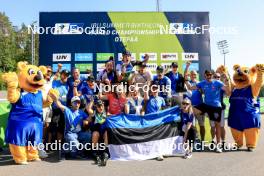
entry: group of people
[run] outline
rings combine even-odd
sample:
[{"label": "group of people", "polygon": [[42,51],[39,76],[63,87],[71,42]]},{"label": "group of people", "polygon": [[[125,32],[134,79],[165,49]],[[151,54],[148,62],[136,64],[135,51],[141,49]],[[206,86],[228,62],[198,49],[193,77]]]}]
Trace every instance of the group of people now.
[{"label": "group of people", "polygon": [[[116,65],[114,59],[110,57],[105,64],[105,68],[96,75],[96,79],[90,72],[86,78],[82,77],[79,69],[74,68],[71,73],[67,70],[62,70],[62,65],[58,63],[58,71],[53,75],[52,70],[49,66],[47,73],[44,75],[46,82],[43,88],[43,92],[47,92],[52,88],[57,89],[59,93],[59,97],[52,96],[54,103],[49,107],[43,109],[44,129],[43,142],[51,143],[53,139],[67,143],[73,142],[78,143],[92,142],[95,145],[103,142],[107,147],[107,132],[104,123],[107,117],[111,115],[117,115],[123,113],[141,115],[152,113],[177,105],[181,107],[181,128],[184,142],[191,142],[195,141],[197,137],[195,123],[195,119],[197,120],[200,128],[200,139],[203,141],[205,137],[205,113],[209,116],[211,128],[212,142],[217,145],[216,152],[221,153],[225,140],[225,127],[224,115],[225,105],[223,101],[224,94],[230,95],[230,80],[228,75],[206,70],[204,75],[205,79],[202,81],[198,81],[198,73],[194,70],[189,70],[191,63],[187,62],[184,74],[179,73],[178,69],[178,65],[175,61],[171,65],[171,71],[161,66],[156,67],[156,76],[146,69],[149,56],[145,55],[144,60],[140,61],[131,61],[131,53],[125,50],[121,63]],[[103,151],[96,149],[92,150],[92,154],[95,158],[97,163],[104,164],[109,157],[107,148]],[[82,154],[75,147],[69,151],[64,153],[71,157],[77,157]],[[186,152],[184,158],[189,158],[193,155],[191,146]],[[47,157],[46,151],[39,151],[40,156]],[[111,91],[103,89],[108,86],[112,87]],[[163,156],[159,156],[157,160],[163,160]]]}]

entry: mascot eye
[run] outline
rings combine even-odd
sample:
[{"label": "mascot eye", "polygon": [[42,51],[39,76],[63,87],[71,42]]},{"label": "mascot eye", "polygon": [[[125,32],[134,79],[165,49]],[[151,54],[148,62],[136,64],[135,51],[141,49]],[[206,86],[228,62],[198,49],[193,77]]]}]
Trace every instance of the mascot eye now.
[{"label": "mascot eye", "polygon": [[245,70],[244,73],[248,74],[249,72],[249,70]]},{"label": "mascot eye", "polygon": [[29,69],[28,72],[29,75],[35,74],[34,70],[33,69]]},{"label": "mascot eye", "polygon": [[38,71],[37,74],[38,75],[42,78],[40,79],[43,79],[43,73],[40,71]]}]

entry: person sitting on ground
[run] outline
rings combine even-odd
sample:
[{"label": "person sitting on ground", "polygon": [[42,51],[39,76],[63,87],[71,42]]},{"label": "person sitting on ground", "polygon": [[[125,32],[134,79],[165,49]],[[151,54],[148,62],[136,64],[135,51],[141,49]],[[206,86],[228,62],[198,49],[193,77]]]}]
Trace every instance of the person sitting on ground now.
[{"label": "person sitting on ground", "polygon": [[82,131],[83,121],[87,119],[88,115],[83,111],[79,109],[80,107],[81,101],[79,97],[77,96],[72,97],[71,101],[72,107],[71,109],[63,105],[62,104],[56,96],[51,95],[51,96],[58,108],[60,108],[62,112],[63,111],[65,119],[65,130],[64,134],[65,142],[69,144],[69,150],[66,149],[65,152],[69,153],[70,157],[74,158],[78,157],[79,154],[83,154],[78,151],[78,147],[80,144],[80,142],[84,143],[89,143],[91,139],[91,135],[90,131],[86,131],[84,132]]},{"label": "person sitting on ground", "polygon": [[190,99],[186,97],[186,98],[183,99],[181,107],[181,120],[183,136],[184,149],[186,149],[185,152],[184,158],[187,159],[191,158],[192,156],[192,147],[196,136],[195,132],[194,121],[194,116]]},{"label": "person sitting on ground", "polygon": [[[92,99],[86,108],[87,111],[89,115],[89,117],[87,121],[86,119],[84,123],[87,125],[90,124],[94,122],[95,123],[91,126],[92,136],[92,143],[94,148],[93,150],[93,154],[96,160],[96,164],[98,164],[100,166],[105,166],[107,161],[109,157],[107,151],[107,147],[105,150],[101,150],[100,151],[99,146],[101,146],[100,142],[103,138],[104,144],[104,146],[107,146],[108,142],[107,137],[107,132],[105,127],[104,124],[106,120],[107,116],[105,110],[103,101],[99,99]],[[95,108],[94,106],[95,104]]]}]

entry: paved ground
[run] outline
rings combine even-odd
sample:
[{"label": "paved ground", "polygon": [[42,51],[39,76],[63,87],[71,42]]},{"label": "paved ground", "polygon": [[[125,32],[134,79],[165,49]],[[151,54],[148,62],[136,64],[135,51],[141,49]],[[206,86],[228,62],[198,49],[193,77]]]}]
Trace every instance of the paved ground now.
[{"label": "paved ground", "polygon": [[[9,155],[4,155],[0,156],[0,175],[6,176],[10,175],[15,176],[29,176],[31,175],[46,176],[50,175],[55,176],[61,176],[85,175],[94,176],[92,175],[101,176],[107,175],[122,176],[136,176],[140,175],[149,176],[147,175],[155,176],[155,175],[159,176],[182,175],[186,176],[190,175],[195,176],[226,176],[237,176],[235,175],[244,176],[263,176],[264,172],[264,130],[262,127],[261,132],[261,136],[257,150],[252,153],[246,151],[226,152],[220,154],[212,152],[195,152],[190,160],[185,160],[180,157],[174,157],[166,158],[165,160],[160,162],[155,160],[122,162],[116,161],[109,161],[107,166],[103,168],[93,164],[93,161],[89,160],[67,160],[59,162],[52,156],[44,161],[31,163],[26,166],[15,165]],[[228,129],[227,139],[228,138],[227,142],[233,142]]]}]

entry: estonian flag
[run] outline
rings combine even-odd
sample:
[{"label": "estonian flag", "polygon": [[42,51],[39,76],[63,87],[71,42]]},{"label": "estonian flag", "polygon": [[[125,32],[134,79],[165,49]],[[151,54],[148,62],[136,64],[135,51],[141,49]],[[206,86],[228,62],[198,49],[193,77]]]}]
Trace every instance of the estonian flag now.
[{"label": "estonian flag", "polygon": [[180,107],[174,107],[169,109],[164,110],[157,113],[153,113],[142,116],[136,115],[127,115],[123,114],[107,118],[106,123],[107,130],[108,134],[108,138],[110,155],[112,160],[143,160],[155,158],[162,155],[173,155],[177,154],[182,153],[182,136],[179,136],[178,123],[180,120]]}]

